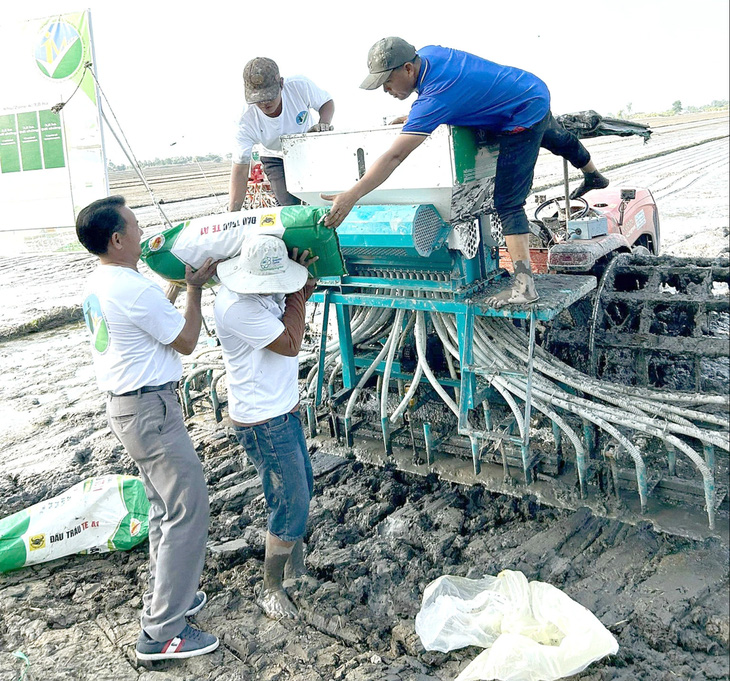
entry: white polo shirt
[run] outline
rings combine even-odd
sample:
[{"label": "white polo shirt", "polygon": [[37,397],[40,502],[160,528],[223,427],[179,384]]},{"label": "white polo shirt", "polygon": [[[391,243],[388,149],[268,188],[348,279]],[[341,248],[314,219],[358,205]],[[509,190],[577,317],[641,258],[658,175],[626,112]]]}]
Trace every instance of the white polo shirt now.
[{"label": "white polo shirt", "polygon": [[182,377],[182,364],[178,353],[169,344],[175,340],[185,326],[185,319],[175,308],[158,285],[131,268],[111,265],[100,265],[88,278],[84,293],[83,312],[90,335],[94,368],[100,390],[119,394],[147,386],[155,386],[178,380]]},{"label": "white polo shirt", "polygon": [[311,115],[311,110],[318,110],[332,98],[327,92],[319,88],[310,80],[302,76],[285,78],[282,90],[282,113],[274,118],[265,115],[255,104],[247,107],[239,119],[232,159],[235,164],[250,164],[252,147],[260,143],[265,149],[262,155],[282,157],[280,137],[286,134],[306,133],[316,122]]},{"label": "white polo shirt", "polygon": [[281,321],[285,308],[285,294],[260,295],[256,294],[236,294],[222,284],[215,300],[215,312],[216,332],[222,346],[224,363],[227,372],[229,416],[234,420],[243,423],[255,423],[279,416],[290,411],[299,402],[298,373],[298,357],[287,357],[265,348],[285,331],[285,326]]}]

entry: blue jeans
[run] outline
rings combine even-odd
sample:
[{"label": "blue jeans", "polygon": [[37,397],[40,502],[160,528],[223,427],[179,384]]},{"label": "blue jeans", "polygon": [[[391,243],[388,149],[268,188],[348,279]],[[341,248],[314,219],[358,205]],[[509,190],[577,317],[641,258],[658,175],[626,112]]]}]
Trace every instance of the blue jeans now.
[{"label": "blue jeans", "polygon": [[590,160],[590,154],[574,134],[562,128],[549,111],[544,118],[532,127],[516,133],[498,135],[499,147],[494,190],[494,206],[502,224],[502,232],[505,236],[529,233],[528,220],[524,210],[525,201],[530,192],[534,175],[534,170],[540,148],[546,148],[554,154],[566,158],[575,168],[583,168]]},{"label": "blue jeans", "polygon": [[313,474],[299,411],[272,418],[264,424],[248,427],[234,426],[235,435],[259,473],[263,487],[264,495],[271,512],[268,521],[268,531],[282,541],[295,541],[304,536],[313,486]]}]

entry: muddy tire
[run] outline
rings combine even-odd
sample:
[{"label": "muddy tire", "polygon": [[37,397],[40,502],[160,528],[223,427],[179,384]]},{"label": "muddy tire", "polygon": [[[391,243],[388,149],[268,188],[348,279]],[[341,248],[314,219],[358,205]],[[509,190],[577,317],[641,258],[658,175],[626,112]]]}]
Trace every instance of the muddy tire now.
[{"label": "muddy tire", "polygon": [[633,385],[722,394],[728,381],[728,330],[730,326],[730,305],[728,301],[729,266],[727,258],[689,260],[668,256],[659,257],[620,254],[604,269],[596,292],[589,298],[579,301],[559,317],[545,337],[549,351],[576,368],[598,378]]}]

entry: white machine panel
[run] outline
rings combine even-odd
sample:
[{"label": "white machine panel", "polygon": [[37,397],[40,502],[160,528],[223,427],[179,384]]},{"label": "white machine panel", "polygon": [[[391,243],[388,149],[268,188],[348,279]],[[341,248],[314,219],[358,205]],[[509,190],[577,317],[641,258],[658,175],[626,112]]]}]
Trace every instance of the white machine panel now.
[{"label": "white machine panel", "polygon": [[[387,126],[366,131],[312,133],[282,136],[282,144],[288,191],[311,205],[330,205],[320,198],[320,193],[336,193],[349,189],[361,176],[391,145],[401,132],[401,126]],[[452,189],[455,183],[452,135],[450,126],[442,125],[417,148],[408,157],[381,186],[361,199],[359,203],[365,205],[400,205],[433,204],[445,221],[450,220]]]}]

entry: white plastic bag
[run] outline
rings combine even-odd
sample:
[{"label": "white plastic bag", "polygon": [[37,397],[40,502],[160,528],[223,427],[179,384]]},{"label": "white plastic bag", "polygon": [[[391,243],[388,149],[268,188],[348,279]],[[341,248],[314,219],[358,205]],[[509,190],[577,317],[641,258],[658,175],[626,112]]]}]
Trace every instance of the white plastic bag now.
[{"label": "white plastic bag", "polygon": [[535,581],[529,583],[522,572],[505,570],[496,577],[490,576],[477,580],[448,576],[442,576],[427,586],[424,592],[422,607],[416,618],[416,631],[426,649],[445,652],[470,645],[475,645],[486,648],[459,676],[456,681],[471,681],[495,679],[502,681],[552,681],[578,673],[594,661],[618,651],[618,644],[611,634],[591,612],[551,585]]}]

